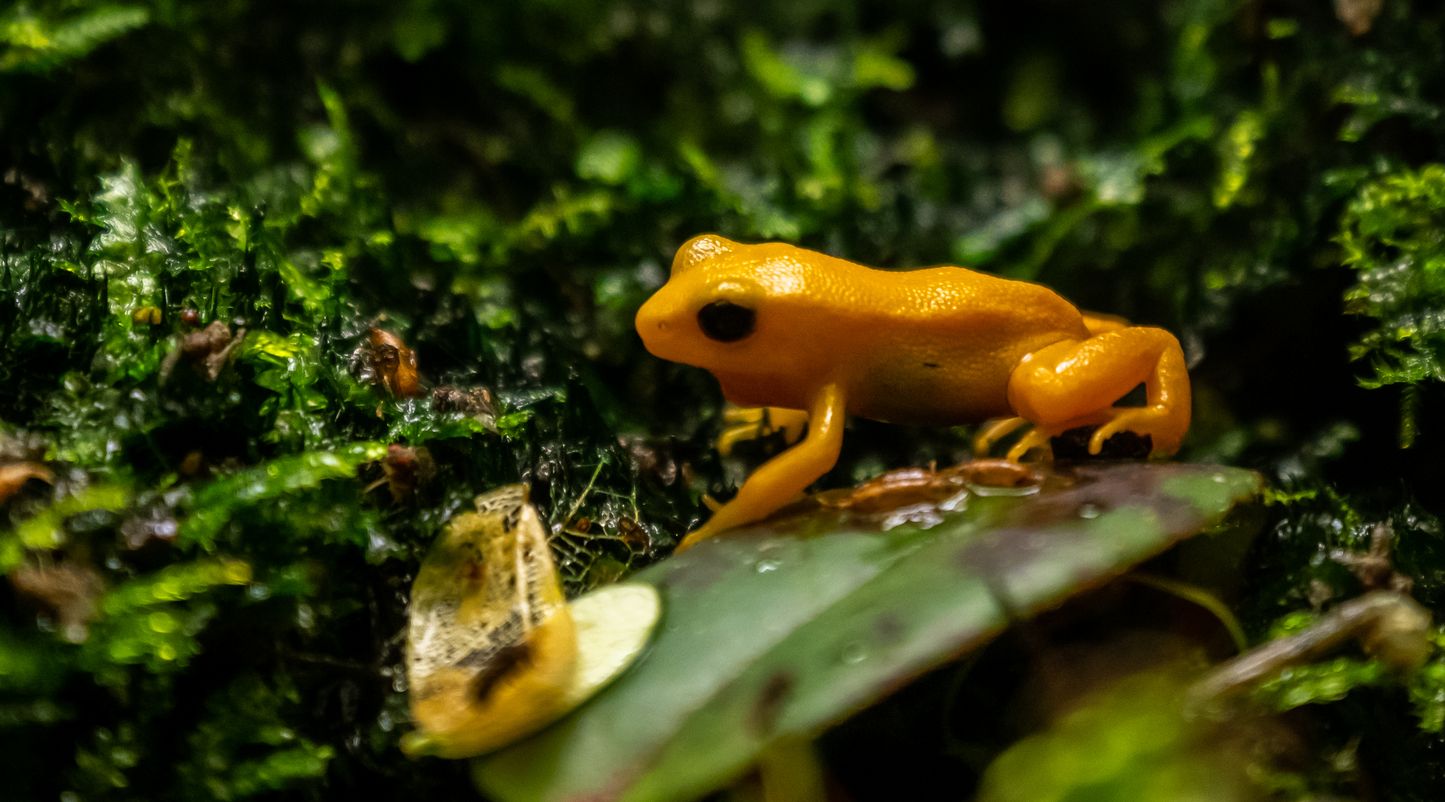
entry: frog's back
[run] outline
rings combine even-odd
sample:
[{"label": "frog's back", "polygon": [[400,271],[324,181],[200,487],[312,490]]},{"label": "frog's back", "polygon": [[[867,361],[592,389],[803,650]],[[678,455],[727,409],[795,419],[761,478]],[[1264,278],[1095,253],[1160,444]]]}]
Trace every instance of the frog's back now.
[{"label": "frog's back", "polygon": [[926,327],[966,333],[982,326],[1003,324],[1078,332],[1082,330],[1082,317],[1076,307],[1046,287],[1034,283],[1008,279],[957,266],[934,266],[911,269],[888,269],[874,268],[782,243],[765,243],[749,247],[749,262],[760,267],[792,262],[805,274],[810,298],[830,308],[841,319],[853,318],[913,328]]},{"label": "frog's back", "polygon": [[895,318],[903,317],[937,326],[940,331],[973,332],[983,327],[1002,325],[1014,329],[1056,330],[1072,333],[1082,328],[1082,316],[1075,306],[1045,286],[1029,282],[1004,278],[956,266],[936,266],[909,270],[869,270],[869,279],[880,287],[890,287],[888,303]]},{"label": "frog's back", "polygon": [[1043,285],[1006,279],[960,267],[944,266],[896,271],[856,267],[850,278],[857,296],[846,303],[859,336],[851,344],[854,412],[867,417],[893,421],[954,422],[1010,414],[1006,391],[1009,375],[1026,355],[1054,342],[1088,337],[1081,313],[1073,305]]}]

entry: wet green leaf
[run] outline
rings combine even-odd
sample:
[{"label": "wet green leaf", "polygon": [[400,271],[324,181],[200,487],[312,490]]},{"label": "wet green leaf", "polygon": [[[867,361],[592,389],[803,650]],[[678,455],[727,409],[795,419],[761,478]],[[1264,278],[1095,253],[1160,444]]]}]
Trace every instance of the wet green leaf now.
[{"label": "wet green leaf", "polygon": [[1079,468],[1051,477],[1036,496],[965,491],[927,504],[914,499],[903,506],[868,502],[873,512],[806,511],[705,543],[632,577],[657,586],[663,595],[664,621],[651,650],[631,671],[582,710],[535,738],[478,763],[477,778],[486,791],[503,800],[627,799],[633,802],[694,798],[744,773],[768,744],[783,738],[807,738],[876,701],[920,673],[981,644],[1020,616],[1028,616],[1109,579],[1182,538],[1207,530],[1260,490],[1257,475],[1236,469],[1174,464],[1122,464]]}]

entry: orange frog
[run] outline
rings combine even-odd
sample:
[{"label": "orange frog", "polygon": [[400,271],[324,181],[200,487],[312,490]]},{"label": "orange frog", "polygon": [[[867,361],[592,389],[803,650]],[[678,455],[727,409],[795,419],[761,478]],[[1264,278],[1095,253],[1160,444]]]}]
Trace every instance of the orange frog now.
[{"label": "orange frog", "polygon": [[[679,545],[682,549],[724,530],[761,519],[789,502],[837,462],[846,414],[899,423],[954,424],[1004,418],[983,428],[974,442],[980,454],[1023,424],[1033,426],[1007,454],[1015,462],[1068,429],[1095,425],[1088,451],[1097,455],[1108,437],[1125,429],[1151,438],[1154,455],[1171,455],[1178,449],[1190,422],[1190,382],[1178,339],[1160,328],[1130,326],[1119,319],[1085,313],[1046,287],[949,266],[900,271],[874,269],[784,243],[744,244],[704,234],[687,241],[675,256],[669,280],[638,310],[636,328],[648,350],[659,357],[707,369],[716,376],[728,401],[746,407],[774,407],[772,418],[786,428],[808,422],[803,440],[756,470],[732,499]],[[1141,407],[1114,407],[1115,402],[1143,383],[1148,403]]]}]

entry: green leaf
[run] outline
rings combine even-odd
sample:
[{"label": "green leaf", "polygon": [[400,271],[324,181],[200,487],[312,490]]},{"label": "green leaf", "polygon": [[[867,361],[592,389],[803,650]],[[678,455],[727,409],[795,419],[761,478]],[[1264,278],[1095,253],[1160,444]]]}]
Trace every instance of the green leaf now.
[{"label": "green leaf", "polygon": [[1219,524],[1231,509],[1259,493],[1259,477],[1244,470],[1207,466],[1135,463],[1081,467],[1052,476],[1035,496],[977,489],[958,492],[942,504],[902,503],[871,516],[816,509],[707,542],[631,578],[656,585],[664,598],[664,622],[650,653],[615,685],[556,727],[477,764],[477,780],[487,793],[501,800],[672,800],[699,797],[744,772],[770,744],[785,739],[810,738],[892,692],[912,678],[981,644],[1005,629],[1010,620],[1056,606],[1071,595],[1099,584],[1184,538]]}]

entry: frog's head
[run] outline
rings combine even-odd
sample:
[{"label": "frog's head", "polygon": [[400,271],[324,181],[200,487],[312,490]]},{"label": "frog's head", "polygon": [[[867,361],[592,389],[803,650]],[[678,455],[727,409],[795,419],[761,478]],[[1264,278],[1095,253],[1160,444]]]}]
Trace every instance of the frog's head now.
[{"label": "frog's head", "polygon": [[742,244],[708,233],[689,240],[677,251],[668,281],[638,310],[635,325],[648,351],[661,358],[701,367],[717,373],[744,376],[794,375],[809,361],[809,344],[818,341],[819,329],[811,328],[809,308],[816,305],[808,287],[812,273],[801,249],[782,243]]}]

